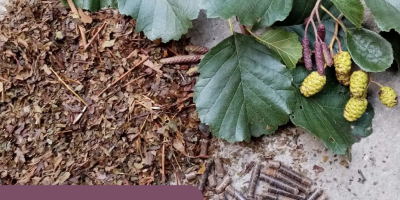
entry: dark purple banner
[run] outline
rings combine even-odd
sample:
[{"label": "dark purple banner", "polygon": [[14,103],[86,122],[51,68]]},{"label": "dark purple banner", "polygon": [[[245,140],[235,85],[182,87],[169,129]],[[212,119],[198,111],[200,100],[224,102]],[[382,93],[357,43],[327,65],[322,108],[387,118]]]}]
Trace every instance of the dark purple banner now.
[{"label": "dark purple banner", "polygon": [[0,186],[0,199],[19,200],[55,200],[53,199],[62,200],[115,200],[133,199],[148,200],[165,200],[169,199],[178,200],[203,200],[202,194],[196,187],[190,186]]}]

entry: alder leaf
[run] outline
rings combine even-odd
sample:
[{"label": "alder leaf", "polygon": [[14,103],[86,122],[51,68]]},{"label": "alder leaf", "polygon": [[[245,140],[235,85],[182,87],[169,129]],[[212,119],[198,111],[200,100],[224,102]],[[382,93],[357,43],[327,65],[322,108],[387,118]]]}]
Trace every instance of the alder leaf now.
[{"label": "alder leaf", "polygon": [[[80,7],[83,9],[88,10],[89,10],[92,12],[96,12],[100,10],[102,8],[110,7],[114,8],[118,8],[118,5],[117,0],[73,0],[74,3],[77,8]],[[64,0],[62,1],[64,5],[68,6],[67,0]]]},{"label": "alder leaf", "polygon": [[383,31],[390,31],[390,29],[394,29],[398,32],[400,33],[400,25],[399,21],[400,17],[400,1],[398,0],[365,0],[365,2],[368,8],[369,8],[377,23],[379,28]]},{"label": "alder leaf", "polygon": [[370,72],[382,72],[389,68],[393,62],[393,50],[391,44],[381,36],[377,33],[366,29],[355,29],[348,29],[346,40],[347,47],[354,61],[359,67],[365,71]]},{"label": "alder leaf", "polygon": [[331,0],[336,6],[350,22],[352,22],[357,28],[361,28],[362,23],[364,19],[364,7],[360,1],[361,0]]},{"label": "alder leaf", "polygon": [[223,41],[215,47],[211,49],[199,65],[200,76],[195,87],[194,101],[195,101],[199,117],[203,123],[210,125],[211,131],[214,135],[230,142],[250,140],[251,136],[258,137],[265,134],[271,134],[281,125],[287,123],[294,104],[294,89],[291,83],[292,77],[290,72],[284,65],[279,62],[279,58],[265,46],[259,43],[251,36],[236,33]]},{"label": "alder leaf", "polygon": [[271,28],[266,31],[260,38],[256,36],[258,41],[265,45],[270,49],[275,52],[279,54],[283,61],[286,66],[290,69],[295,68],[297,63],[302,56],[302,46],[296,33],[288,32],[282,28]]},{"label": "alder leaf", "polygon": [[238,17],[241,24],[249,26],[256,24],[256,29],[265,27],[270,26],[275,22],[284,20],[289,14],[292,8],[293,4],[293,0],[244,0],[202,0],[201,4],[201,8],[207,10],[207,16],[211,18],[219,17],[225,19],[229,19],[234,16]]},{"label": "alder leaf", "polygon": [[177,40],[193,26],[191,20],[196,19],[199,13],[199,4],[197,0],[118,0],[118,5],[121,14],[126,14],[137,20],[136,25],[136,32],[143,31],[150,40],[155,40],[161,37],[163,42],[167,42],[171,40]]},{"label": "alder leaf", "polygon": [[369,105],[365,114],[358,120],[352,123],[347,121],[343,116],[343,111],[345,106],[350,98],[349,89],[346,87],[339,84],[335,77],[335,72],[333,68],[327,68],[326,70],[327,82],[323,90],[314,96],[307,98],[300,93],[299,89],[304,79],[311,73],[302,66],[298,66],[293,72],[294,79],[293,84],[296,88],[296,104],[294,112],[291,116],[291,121],[296,125],[304,128],[322,140],[327,148],[328,148],[336,154],[345,154],[348,148],[350,148],[354,143],[359,142],[361,138],[369,136],[372,132],[372,120],[374,117],[374,110],[371,104]]}]

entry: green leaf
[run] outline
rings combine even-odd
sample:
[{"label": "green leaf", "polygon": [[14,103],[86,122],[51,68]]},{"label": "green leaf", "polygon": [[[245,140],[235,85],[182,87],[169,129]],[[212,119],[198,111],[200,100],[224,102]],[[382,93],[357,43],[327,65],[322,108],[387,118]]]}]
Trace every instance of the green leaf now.
[{"label": "green leaf", "polygon": [[278,54],[282,59],[285,65],[290,69],[295,68],[297,63],[302,56],[302,47],[298,37],[296,33],[287,32],[284,28],[271,28],[266,31],[260,38],[256,36],[258,41],[265,45],[270,49]]},{"label": "green leaf", "polygon": [[197,0],[118,0],[118,4],[121,14],[129,15],[137,20],[136,29],[137,32],[143,31],[150,40],[155,40],[161,37],[163,42],[167,42],[171,40],[177,40],[193,26],[191,20],[196,19],[199,13],[199,6]]},{"label": "green leaf", "polygon": [[390,42],[392,46],[394,53],[394,58],[397,62],[398,67],[400,70],[400,34],[397,32],[393,30],[389,31],[391,32],[381,32],[380,35]]},{"label": "green leaf", "polygon": [[292,8],[293,0],[245,0],[247,1],[239,0],[202,0],[201,5],[203,9],[207,10],[208,17],[213,18],[220,17],[224,19],[229,19],[234,16],[238,17],[241,24],[248,26],[256,24],[258,25],[254,28],[260,28],[272,25],[275,22],[284,20],[289,14]]},{"label": "green leaf", "polygon": [[[291,11],[289,15],[284,21],[275,23],[274,26],[289,26],[303,24],[305,20],[305,19],[309,17],[317,1],[318,0],[293,0],[293,5],[295,5]],[[322,0],[322,5],[329,10],[334,14],[338,14],[338,12],[333,11],[332,8],[334,8],[337,10],[333,3],[329,0]],[[319,13],[322,20],[328,16],[323,10],[319,9]]]},{"label": "green leaf", "polygon": [[[324,20],[320,21],[325,25],[326,29],[326,34],[325,43],[329,44],[334,34],[335,30],[335,21],[332,19],[328,20]],[[301,24],[302,25],[298,25],[283,27],[287,30],[296,33],[299,37],[299,41],[303,38],[305,30],[305,26]],[[307,38],[309,39],[310,43],[310,49],[314,49],[315,38],[315,34],[313,28],[310,26],[307,33]],[[344,31],[340,30],[338,34],[338,37],[341,42],[342,46],[342,50],[346,50],[347,48],[345,41],[345,39],[346,35]],[[336,41],[333,47],[333,49],[337,52],[340,50]]]},{"label": "green leaf", "polygon": [[270,52],[267,47],[258,43],[253,37],[236,33],[234,35],[224,40],[210,51],[201,62],[199,66],[200,77],[195,87],[195,94],[194,99],[197,109],[199,117],[203,123],[210,125],[212,133],[216,136],[230,142],[250,140],[251,136],[258,137],[264,134],[271,134],[281,125],[287,123],[294,104],[294,89],[291,84],[292,77],[290,71],[276,59],[275,55]]},{"label": "green leaf", "polygon": [[[90,12],[95,12],[100,10],[102,8],[110,7],[114,8],[118,8],[118,5],[117,0],[73,0],[74,3],[77,8],[80,7],[83,9],[88,10],[92,11]],[[62,1],[64,5],[68,5],[67,0],[64,0]]]},{"label": "green leaf", "polygon": [[336,6],[343,14],[346,18],[354,24],[357,28],[361,28],[362,23],[364,19],[364,7],[360,1],[361,0],[331,0]]},{"label": "green leaf", "polygon": [[394,60],[393,55],[393,50],[391,44],[381,36],[377,33],[364,29],[349,29],[347,34],[346,41],[347,46],[350,53],[354,61],[359,67],[365,71],[370,72],[380,72],[384,71],[390,67]]},{"label": "green leaf", "polygon": [[400,17],[400,1],[398,0],[365,0],[366,5],[367,5],[375,19],[377,23],[379,28],[383,31],[390,31],[390,29],[394,29],[398,32],[400,32],[400,25],[399,21]]},{"label": "green leaf", "polygon": [[374,111],[372,106],[370,104],[365,114],[358,120],[352,123],[348,122],[343,116],[343,111],[346,104],[350,97],[349,89],[339,84],[335,77],[335,73],[333,68],[326,68],[327,83],[321,92],[314,96],[307,98],[300,93],[299,89],[304,79],[311,73],[304,68],[306,67],[297,67],[293,72],[294,79],[293,84],[296,88],[296,103],[295,110],[291,117],[291,121],[296,125],[304,128],[322,140],[327,148],[331,150],[336,154],[345,154],[347,149],[357,142],[363,137],[369,136],[372,132],[372,120],[374,116]]}]

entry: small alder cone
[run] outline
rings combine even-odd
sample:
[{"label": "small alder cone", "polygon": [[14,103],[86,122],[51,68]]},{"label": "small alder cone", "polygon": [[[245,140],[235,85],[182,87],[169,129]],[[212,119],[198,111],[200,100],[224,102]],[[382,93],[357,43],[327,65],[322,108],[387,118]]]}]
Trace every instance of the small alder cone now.
[{"label": "small alder cone", "polygon": [[160,62],[162,64],[176,64],[191,63],[195,63],[200,61],[204,56],[200,55],[182,55],[180,56],[176,56],[168,58],[161,59]]},{"label": "small alder cone", "polygon": [[320,75],[318,72],[314,71],[304,80],[301,87],[300,88],[301,93],[306,97],[308,97],[312,96],[316,94],[322,90],[326,83],[326,76],[324,75]]},{"label": "small alder cone", "polygon": [[351,67],[352,61],[351,63],[351,58],[350,54],[346,51],[342,51],[340,52],[334,56],[334,62],[337,80],[343,85],[348,86],[350,83],[351,71]]},{"label": "small alder cone", "polygon": [[303,51],[302,51],[304,63],[305,63],[305,68],[306,66],[307,70],[311,71],[312,69],[313,64],[312,63],[312,54],[311,50],[309,46],[309,41],[305,36],[302,40],[302,47]]},{"label": "small alder cone", "polygon": [[209,50],[208,48],[200,46],[193,45],[189,45],[185,47],[185,50],[192,53],[201,54],[206,54]]},{"label": "small alder cone", "polygon": [[383,104],[389,108],[393,108],[397,106],[398,102],[397,95],[394,89],[390,87],[386,86],[387,87],[382,87],[379,92],[379,98]]},{"label": "small alder cone", "polygon": [[368,101],[366,99],[362,98],[351,98],[346,105],[344,112],[344,116],[348,121],[352,122],[357,120],[362,117],[366,110],[368,105]]},{"label": "small alder cone", "polygon": [[366,72],[362,71],[356,71],[351,75],[350,82],[350,91],[353,98],[366,98],[368,85],[368,75]]}]

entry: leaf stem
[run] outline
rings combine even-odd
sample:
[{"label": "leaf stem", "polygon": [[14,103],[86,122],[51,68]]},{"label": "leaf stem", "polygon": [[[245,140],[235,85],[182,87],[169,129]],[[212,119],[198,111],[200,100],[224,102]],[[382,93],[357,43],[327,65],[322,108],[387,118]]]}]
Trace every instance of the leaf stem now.
[{"label": "leaf stem", "polygon": [[318,30],[317,29],[314,21],[311,21],[312,27],[313,25],[316,40],[316,42],[321,41],[322,43],[322,39],[319,37],[318,33]]},{"label": "leaf stem", "polygon": [[329,15],[337,22],[338,22],[345,31],[347,31],[347,29],[343,23],[338,19],[330,12],[322,5],[320,5],[320,8],[323,10]]},{"label": "leaf stem", "polygon": [[233,26],[232,21],[231,19],[227,20],[229,21],[229,23],[232,35],[234,34]]},{"label": "leaf stem", "polygon": [[375,84],[381,87],[381,88],[384,87],[383,85],[377,82],[371,80],[370,82]]},{"label": "leaf stem", "polygon": [[335,36],[337,36],[338,32],[338,27],[339,25],[336,21],[335,24],[335,31],[333,36],[329,45],[329,48],[331,52],[332,57],[334,57],[333,48],[333,47],[335,40]]}]

